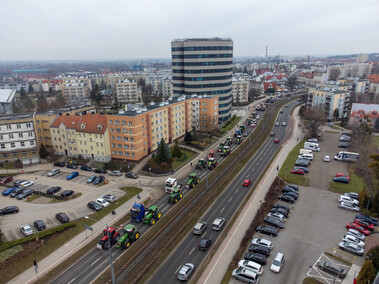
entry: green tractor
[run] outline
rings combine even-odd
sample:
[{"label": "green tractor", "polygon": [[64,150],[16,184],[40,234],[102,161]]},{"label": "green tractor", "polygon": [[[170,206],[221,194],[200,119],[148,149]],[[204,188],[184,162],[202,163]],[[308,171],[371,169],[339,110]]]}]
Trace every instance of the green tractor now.
[{"label": "green tractor", "polygon": [[228,137],[226,141],[224,146],[230,145],[228,146],[232,145],[232,138],[230,137]]},{"label": "green tractor", "polygon": [[183,193],[181,192],[181,188],[179,187],[175,187],[172,191],[172,193],[169,198],[168,202],[171,203],[176,203],[183,197]]},{"label": "green tractor", "polygon": [[122,247],[126,249],[129,248],[132,243],[139,239],[140,235],[139,231],[137,229],[134,225],[130,224],[127,224],[123,229],[124,233],[119,239],[117,243],[116,248],[118,248]]},{"label": "green tractor", "polygon": [[206,167],[206,163],[205,159],[199,159],[199,160],[196,166],[196,169],[204,169]]},{"label": "green tractor", "polygon": [[145,214],[145,216],[144,223],[147,224],[153,225],[161,218],[162,214],[157,206],[151,206]]},{"label": "green tractor", "polygon": [[217,162],[215,158],[213,157],[211,158],[209,158],[208,161],[208,169],[211,170],[213,170],[216,166],[217,168]]},{"label": "green tractor", "polygon": [[189,179],[186,185],[186,188],[194,188],[200,181],[200,180],[197,173],[194,172],[189,174]]},{"label": "green tractor", "polygon": [[241,125],[240,128],[242,135],[246,130],[246,129],[245,125]]},{"label": "green tractor", "polygon": [[223,146],[224,148],[225,143],[220,143],[220,145],[218,149],[218,152],[222,152]]},{"label": "green tractor", "polygon": [[229,146],[224,146],[223,153],[222,151],[222,156],[225,156],[226,157],[231,154],[231,150]]}]

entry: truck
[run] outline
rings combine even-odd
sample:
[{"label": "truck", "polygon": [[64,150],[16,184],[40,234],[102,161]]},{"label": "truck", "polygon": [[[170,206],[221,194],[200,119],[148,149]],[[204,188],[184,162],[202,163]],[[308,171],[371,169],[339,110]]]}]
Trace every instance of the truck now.
[{"label": "truck", "polygon": [[304,148],[305,150],[320,151],[320,148],[318,143],[309,142],[305,142],[304,144]]},{"label": "truck", "polygon": [[238,127],[235,132],[235,135],[233,136],[237,137],[237,136],[242,134],[242,132],[240,128]]},{"label": "truck", "polygon": [[189,179],[186,185],[186,188],[194,188],[200,181],[200,180],[197,173],[195,172],[193,172],[189,174]]},{"label": "truck", "polygon": [[146,211],[143,203],[138,203],[136,202],[130,210],[130,217],[132,222],[134,222],[138,223],[144,221]]},{"label": "truck", "polygon": [[178,184],[177,180],[178,179],[169,177],[166,181],[165,185],[165,189],[166,193],[171,193],[172,189],[176,187]]},{"label": "truck", "polygon": [[334,160],[345,161],[354,162],[358,161],[359,155],[359,153],[348,152],[344,151],[339,151],[335,157],[334,155]]},{"label": "truck", "polygon": [[119,239],[117,243],[116,248],[118,248],[122,247],[126,249],[129,248],[132,243],[139,239],[140,235],[139,231],[137,229],[134,225],[130,224],[129,224],[124,227],[123,228],[123,225],[119,226],[122,227],[124,231],[124,233]]},{"label": "truck", "polygon": [[205,168],[206,167],[206,163],[205,159],[201,158],[203,159],[199,159],[197,165],[196,164],[196,169],[200,169],[200,170]]},{"label": "truck", "polygon": [[168,200],[168,203],[176,203],[183,197],[183,193],[181,191],[181,187],[179,186],[177,187],[173,190],[171,195],[170,196]]},{"label": "truck", "polygon": [[161,218],[162,214],[157,206],[153,205],[154,206],[151,206],[145,214],[145,216],[144,223],[147,224],[153,225]]},{"label": "truck", "polygon": [[[110,245],[111,245],[118,242],[122,234],[124,233],[123,230],[117,231],[116,228],[112,227],[108,227],[108,232],[107,229],[105,229],[103,231],[103,236],[99,241],[97,244],[97,248],[101,250],[104,249],[108,249]],[[111,242],[108,242],[108,234],[109,236],[109,241]],[[119,232],[122,231],[121,233]]]}]

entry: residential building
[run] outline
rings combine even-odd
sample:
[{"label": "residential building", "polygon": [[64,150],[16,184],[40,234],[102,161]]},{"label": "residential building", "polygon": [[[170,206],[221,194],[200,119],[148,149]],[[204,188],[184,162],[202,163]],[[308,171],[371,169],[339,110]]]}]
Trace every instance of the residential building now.
[{"label": "residential building", "polygon": [[118,82],[122,82],[128,79],[128,76],[131,74],[124,72],[120,73],[112,73],[108,74],[108,85],[112,87],[116,87],[116,85]]},{"label": "residential building", "polygon": [[51,87],[52,90],[59,91],[62,89],[62,80],[43,80],[41,84],[42,90],[42,91],[46,92],[50,92],[49,91]]},{"label": "residential building", "polygon": [[153,88],[153,92],[157,94],[162,96],[162,98],[172,97],[172,71],[170,70],[161,70],[153,73],[150,73],[152,72],[146,74],[146,84],[150,84]]},{"label": "residential building", "polygon": [[0,162],[7,161],[14,161],[20,159],[24,165],[28,164],[37,163],[40,161],[38,147],[36,139],[35,128],[33,118],[33,113],[26,113],[22,114],[13,114],[0,116]]},{"label": "residential building", "polygon": [[62,91],[63,95],[66,100],[73,100],[81,98],[85,98],[89,96],[90,92],[89,87],[87,83],[87,80],[83,80],[73,79],[71,80],[63,81],[62,86]]},{"label": "residential building", "polygon": [[368,54],[357,54],[356,62],[359,63],[363,63],[367,62],[369,57]]},{"label": "residential building", "polygon": [[17,91],[18,92],[20,92],[21,88],[22,88],[26,91],[24,92],[28,92],[29,83],[27,82],[7,82],[3,83],[0,83],[0,89],[13,89]]},{"label": "residential building", "polygon": [[139,88],[137,87],[137,83],[133,81],[134,82],[132,82],[127,79],[123,80],[125,81],[121,81],[115,84],[116,88],[116,93],[119,103],[132,103],[141,101],[141,92]]},{"label": "residential building", "polygon": [[172,69],[173,75],[172,79],[174,96],[189,95],[205,95],[218,97],[218,117],[221,122],[227,120],[231,117],[232,95],[233,50],[233,41],[229,39],[213,38],[195,38],[191,39],[175,40],[171,41],[172,65]]},{"label": "residential building", "polygon": [[51,138],[52,143],[56,154],[61,155],[76,157],[80,154],[76,134],[76,130],[81,120],[82,116],[80,115],[71,116],[69,113],[67,113],[58,116],[52,123],[50,126]]},{"label": "residential building", "polygon": [[16,93],[16,90],[14,89],[0,89],[0,114],[12,114],[13,112],[13,107],[12,102]]},{"label": "residential building", "polygon": [[110,83],[108,77],[108,75],[102,74],[93,74],[95,75],[90,75],[89,78],[90,78],[92,82],[92,83],[93,88],[96,84],[97,85],[101,87],[103,84],[108,88],[110,87]]},{"label": "residential building", "polygon": [[232,88],[233,102],[236,103],[244,103],[248,102],[248,95],[250,83],[249,81],[244,79],[245,78],[238,77],[234,77],[232,81]]},{"label": "residential building", "polygon": [[362,120],[366,120],[366,121],[371,127],[375,126],[376,120],[379,119],[379,104],[373,104],[357,103],[353,103],[352,106],[349,119],[349,125],[351,126],[355,126],[359,125],[362,121]]},{"label": "residential building", "polygon": [[337,64],[331,65],[327,67],[327,78],[329,78],[329,73],[332,68],[336,68],[340,69],[341,72],[338,78],[339,79],[343,78],[342,79],[350,77],[358,77],[362,78],[370,75],[372,71],[372,63],[350,63],[346,64]]},{"label": "residential building", "polygon": [[376,101],[379,102],[379,74],[371,74],[368,78],[370,82],[369,91],[375,94]]}]

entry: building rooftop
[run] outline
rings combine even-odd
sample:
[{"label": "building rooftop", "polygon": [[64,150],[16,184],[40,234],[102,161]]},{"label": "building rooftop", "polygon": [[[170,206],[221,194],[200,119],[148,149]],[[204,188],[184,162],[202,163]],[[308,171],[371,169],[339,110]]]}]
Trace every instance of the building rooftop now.
[{"label": "building rooftop", "polygon": [[16,92],[16,90],[14,89],[0,89],[0,103],[11,103],[13,99]]},{"label": "building rooftop", "polygon": [[177,42],[194,41],[232,41],[232,39],[230,38],[225,38],[216,37],[212,38],[191,38],[179,39],[175,39],[171,41],[173,42]]},{"label": "building rooftop", "polygon": [[17,113],[15,114],[1,115],[0,118],[0,122],[3,121],[14,120],[18,120],[23,119],[32,120],[34,115],[34,113]]}]

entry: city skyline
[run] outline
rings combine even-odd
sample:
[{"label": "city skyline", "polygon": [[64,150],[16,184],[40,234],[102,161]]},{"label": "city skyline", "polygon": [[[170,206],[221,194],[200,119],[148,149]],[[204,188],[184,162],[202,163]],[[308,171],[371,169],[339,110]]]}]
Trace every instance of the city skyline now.
[{"label": "city skyline", "polygon": [[379,25],[377,14],[379,10],[379,2],[364,0],[357,5],[357,1],[319,1],[315,3],[293,0],[284,4],[274,1],[252,3],[248,1],[201,1],[181,2],[179,6],[176,1],[166,0],[158,2],[149,0],[136,3],[89,1],[60,1],[52,3],[41,0],[31,2],[18,0],[1,4],[0,22],[4,28],[0,32],[2,40],[0,46],[0,61],[37,60],[107,60],[141,58],[170,58],[170,44],[173,39],[188,38],[215,37],[231,38],[234,43],[234,57],[253,56],[264,56],[268,45],[268,56],[285,55],[308,55],[369,53],[376,52],[379,45],[379,38],[375,33],[375,27]]}]

